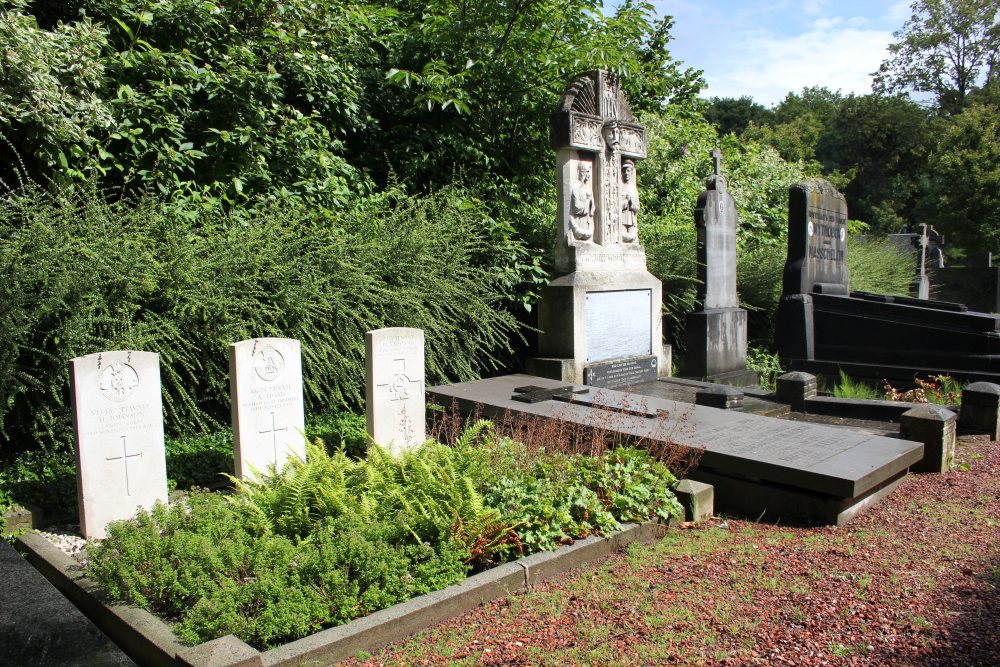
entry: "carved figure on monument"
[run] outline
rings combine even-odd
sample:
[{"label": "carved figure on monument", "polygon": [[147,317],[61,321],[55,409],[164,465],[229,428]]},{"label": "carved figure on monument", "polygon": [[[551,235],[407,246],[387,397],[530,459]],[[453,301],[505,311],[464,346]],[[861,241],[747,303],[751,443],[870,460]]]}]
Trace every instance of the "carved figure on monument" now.
[{"label": "carved figure on monument", "polygon": [[594,200],[591,178],[592,174],[592,165],[587,162],[580,162],[577,171],[577,181],[572,190],[571,197],[571,205],[570,226],[574,240],[581,241],[591,240],[593,233],[593,223],[596,206]]},{"label": "carved figure on monument", "polygon": [[[609,269],[613,267],[645,268],[644,252],[637,242],[636,215],[639,203],[636,188],[636,161],[646,157],[645,129],[638,124],[616,75],[603,71],[595,71],[577,77],[564,93],[552,118],[552,142],[557,151],[557,164],[560,224],[556,253],[556,268],[560,273],[580,269],[580,263]],[[589,166],[589,181],[585,177],[578,165],[585,161]],[[589,197],[583,190],[589,185]]]},{"label": "carved figure on monument", "polygon": [[633,160],[627,159],[622,162],[622,220],[622,242],[634,242],[637,238],[637,214],[640,208],[637,186],[635,176],[635,165]]}]

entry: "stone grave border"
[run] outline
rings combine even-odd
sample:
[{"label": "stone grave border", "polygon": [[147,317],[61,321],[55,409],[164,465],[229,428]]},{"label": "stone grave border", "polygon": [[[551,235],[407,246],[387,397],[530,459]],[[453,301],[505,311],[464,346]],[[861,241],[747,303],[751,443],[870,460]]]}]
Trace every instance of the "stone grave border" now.
[{"label": "stone grave border", "polygon": [[[629,524],[605,537],[588,537],[553,551],[539,552],[474,575],[459,583],[425,595],[419,596],[339,626],[332,627],[260,653],[231,634],[193,647],[182,644],[173,633],[168,624],[146,610],[133,606],[110,603],[98,585],[83,574],[82,566],[37,532],[18,536],[14,545],[37,570],[131,657],[141,664],[160,667],[297,667],[309,661],[347,659],[362,650],[372,650],[443,622],[473,609],[495,598],[530,589],[539,582],[603,557],[631,543],[651,543],[663,538],[674,522],[647,521],[639,524]],[[697,517],[697,504],[706,502],[689,490]]]}]

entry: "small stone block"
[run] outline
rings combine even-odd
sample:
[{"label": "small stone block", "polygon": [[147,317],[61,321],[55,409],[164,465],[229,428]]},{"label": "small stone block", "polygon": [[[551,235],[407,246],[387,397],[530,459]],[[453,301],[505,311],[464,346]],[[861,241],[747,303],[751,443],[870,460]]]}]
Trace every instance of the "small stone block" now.
[{"label": "small stone block", "polygon": [[815,376],[804,372],[790,372],[778,377],[776,383],[776,398],[783,403],[787,403],[796,411],[803,411],[807,399],[817,396],[817,381]]},{"label": "small stone block", "polygon": [[923,459],[911,466],[911,471],[924,472],[947,472],[953,463],[956,434],[956,415],[944,407],[927,404],[915,407],[900,416],[900,437],[905,440],[922,442],[925,446]]},{"label": "small stone block", "polygon": [[186,667],[255,667],[263,665],[259,652],[233,635],[227,635],[181,651],[176,656],[178,662]]},{"label": "small stone block", "polygon": [[683,479],[679,483],[674,493],[685,510],[685,520],[697,522],[710,518],[714,513],[714,486],[688,479]]},{"label": "small stone block", "polygon": [[696,391],[696,404],[721,409],[742,411],[744,395],[743,392],[733,387],[722,385],[716,385]]},{"label": "small stone block", "polygon": [[962,390],[961,409],[959,415],[959,425],[965,430],[987,433],[992,441],[1000,439],[1000,385],[987,382],[977,382],[968,385]]},{"label": "small stone block", "polygon": [[17,531],[22,530],[30,530],[34,528],[42,528],[44,516],[41,509],[31,506],[26,507],[18,504],[14,504],[3,513],[2,520],[0,520],[0,534],[12,534]]}]

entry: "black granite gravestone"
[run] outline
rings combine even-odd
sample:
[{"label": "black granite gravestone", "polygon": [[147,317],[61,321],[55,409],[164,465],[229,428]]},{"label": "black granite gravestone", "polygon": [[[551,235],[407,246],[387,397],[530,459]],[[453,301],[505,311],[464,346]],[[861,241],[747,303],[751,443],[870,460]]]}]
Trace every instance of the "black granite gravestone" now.
[{"label": "black granite gravestone", "polygon": [[968,311],[962,304],[850,291],[847,266],[846,205],[843,196],[824,181],[816,180],[790,188],[788,254],[784,272],[783,294],[779,304],[776,335],[779,353],[786,368],[833,376],[842,370],[853,376],[877,380],[911,381],[916,374],[945,374],[968,380],[1000,381],[1000,317]]}]

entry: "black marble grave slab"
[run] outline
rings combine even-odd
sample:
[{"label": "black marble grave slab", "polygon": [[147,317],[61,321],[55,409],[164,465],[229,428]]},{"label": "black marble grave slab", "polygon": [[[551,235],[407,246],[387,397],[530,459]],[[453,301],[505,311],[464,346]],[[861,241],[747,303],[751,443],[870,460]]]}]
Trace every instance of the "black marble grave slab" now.
[{"label": "black marble grave slab", "polygon": [[[769,516],[828,523],[843,523],[883,494],[907,473],[909,466],[923,458],[923,444],[833,427],[793,422],[687,404],[655,397],[633,395],[610,389],[593,389],[584,395],[560,396],[557,400],[523,403],[512,400],[515,388],[530,385],[542,388],[566,386],[562,383],[523,375],[516,375],[428,388],[431,398],[446,406],[456,401],[463,412],[480,411],[484,416],[499,415],[506,411],[555,419],[587,426],[613,423],[615,429],[628,437],[661,439],[668,434],[677,444],[704,448],[698,469],[688,476],[697,479],[700,472],[712,477],[716,486],[716,507],[723,511],[759,514],[763,508]],[[755,488],[754,502],[746,502],[745,486]],[[619,412],[612,421],[606,418],[607,408]],[[731,490],[720,484],[720,480],[733,482]]]},{"label": "black marble grave slab", "polygon": [[35,665],[57,667],[93,667],[134,666],[134,663],[6,541],[0,540],[0,639],[0,666],[6,667]]},{"label": "black marble grave slab", "polygon": [[658,376],[658,368],[657,357],[650,355],[643,355],[588,364],[584,370],[584,384],[595,387],[619,389],[657,380]]}]

